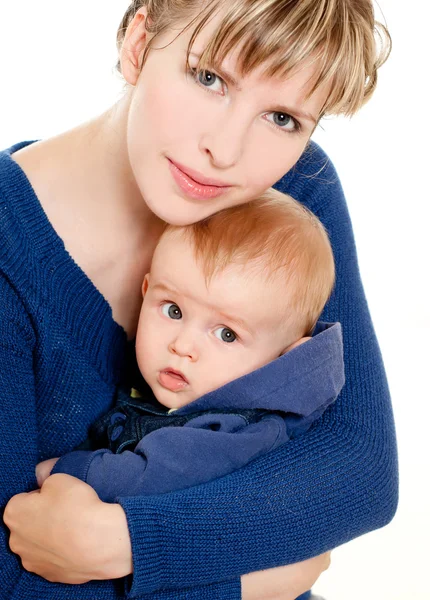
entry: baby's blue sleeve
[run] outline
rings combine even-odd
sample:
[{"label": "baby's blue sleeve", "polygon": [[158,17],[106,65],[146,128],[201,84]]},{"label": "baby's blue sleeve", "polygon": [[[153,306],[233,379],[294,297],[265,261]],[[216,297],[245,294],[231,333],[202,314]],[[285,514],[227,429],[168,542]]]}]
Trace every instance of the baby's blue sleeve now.
[{"label": "baby's blue sleeve", "polygon": [[159,494],[194,486],[228,474],[288,440],[284,421],[279,415],[269,415],[262,418],[259,422],[248,425],[243,417],[233,414],[208,414],[192,419],[184,427],[167,427],[154,431],[143,438],[133,452],[127,451],[117,455],[105,449],[93,452],[83,451],[72,452],[60,458],[51,473],[66,473],[80,479],[93,487],[102,501],[114,502],[117,497]]}]

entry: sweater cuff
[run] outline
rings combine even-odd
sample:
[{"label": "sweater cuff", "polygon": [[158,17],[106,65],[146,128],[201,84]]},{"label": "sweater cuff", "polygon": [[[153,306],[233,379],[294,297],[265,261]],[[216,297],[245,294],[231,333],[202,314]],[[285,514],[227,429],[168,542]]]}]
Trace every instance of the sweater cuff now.
[{"label": "sweater cuff", "polygon": [[132,598],[154,592],[170,584],[166,580],[167,565],[165,563],[165,556],[162,549],[168,540],[163,540],[156,513],[150,509],[142,511],[142,502],[138,503],[139,498],[133,497],[118,498],[118,502],[122,507],[126,515],[132,548],[133,568],[133,574],[126,578],[126,598]]},{"label": "sweater cuff", "polygon": [[125,579],[125,595],[128,600],[136,599],[145,600],[241,600],[241,582],[240,577],[217,583],[178,588],[176,582],[168,579],[171,572],[171,565],[166,564],[166,554],[162,550],[172,542],[163,532],[163,527],[160,527],[159,518],[149,503],[142,511],[142,497],[125,497],[117,499],[126,515],[130,536],[133,555],[133,574]]},{"label": "sweater cuff", "polygon": [[[188,588],[167,590],[161,590],[148,594],[140,595],[138,600],[229,600],[241,600],[241,582],[239,577],[235,579],[223,582]],[[126,593],[127,600],[131,600],[137,597],[130,593]]]},{"label": "sweater cuff", "polygon": [[85,482],[87,477],[89,467],[94,456],[94,452],[88,451],[74,451],[65,455],[58,460],[51,471],[51,475],[58,473],[64,473],[75,477]]}]

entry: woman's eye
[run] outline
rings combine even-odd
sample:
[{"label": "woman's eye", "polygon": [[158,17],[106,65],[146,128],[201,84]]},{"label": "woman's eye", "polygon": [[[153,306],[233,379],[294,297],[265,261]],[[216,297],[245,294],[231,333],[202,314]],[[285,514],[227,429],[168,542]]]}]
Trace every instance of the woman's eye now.
[{"label": "woman's eye", "polygon": [[162,314],[171,319],[181,319],[182,317],[182,313],[180,309],[177,304],[167,302],[161,306]]},{"label": "woman's eye", "polygon": [[208,88],[212,91],[219,93],[224,91],[225,86],[224,82],[221,78],[211,71],[205,70],[198,71],[194,70],[194,76],[197,82],[201,85]]},{"label": "woman's eye", "polygon": [[236,334],[230,329],[226,327],[220,327],[216,329],[214,333],[216,337],[222,341],[229,343],[234,342],[237,338]]},{"label": "woman's eye", "polygon": [[268,113],[267,117],[278,127],[283,129],[287,131],[298,131],[300,128],[299,123],[292,117],[289,114],[281,112]]}]

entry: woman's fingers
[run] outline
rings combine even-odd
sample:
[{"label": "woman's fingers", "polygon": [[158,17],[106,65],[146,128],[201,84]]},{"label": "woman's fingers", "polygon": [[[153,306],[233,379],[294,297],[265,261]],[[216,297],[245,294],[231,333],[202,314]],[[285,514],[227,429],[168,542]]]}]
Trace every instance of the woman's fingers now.
[{"label": "woman's fingers", "polygon": [[261,600],[262,597],[266,600],[294,600],[313,586],[322,572],[329,568],[331,560],[329,551],[326,553],[301,562],[285,566],[252,573],[244,575],[241,579],[242,587],[242,600]]},{"label": "woman's fingers", "polygon": [[41,462],[36,466],[36,477],[39,487],[41,487],[45,481],[50,475],[52,470],[56,463],[60,459],[56,458],[52,458]]}]

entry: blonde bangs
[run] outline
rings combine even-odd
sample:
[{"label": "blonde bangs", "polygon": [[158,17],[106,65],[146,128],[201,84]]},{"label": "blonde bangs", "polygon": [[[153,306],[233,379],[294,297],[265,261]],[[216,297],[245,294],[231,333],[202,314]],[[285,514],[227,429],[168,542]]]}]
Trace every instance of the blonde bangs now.
[{"label": "blonde bangs", "polygon": [[243,76],[262,66],[266,76],[285,78],[301,68],[310,64],[316,66],[308,97],[321,85],[328,84],[328,96],[321,114],[339,114],[352,115],[372,96],[377,80],[377,70],[388,56],[391,46],[390,36],[384,25],[375,22],[372,4],[369,0],[248,0],[232,0],[227,3],[217,0],[209,2],[188,27],[194,27],[188,48],[189,52],[204,26],[217,14],[221,17],[218,27],[200,58],[198,68],[210,70],[221,66],[224,59],[231,53],[237,55],[237,71]]}]

